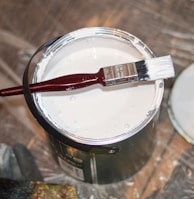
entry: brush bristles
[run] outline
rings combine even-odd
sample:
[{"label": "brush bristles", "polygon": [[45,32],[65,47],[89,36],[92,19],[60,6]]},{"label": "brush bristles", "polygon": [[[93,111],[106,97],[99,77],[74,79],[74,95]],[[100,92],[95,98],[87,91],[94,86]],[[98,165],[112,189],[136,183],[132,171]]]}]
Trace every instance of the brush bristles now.
[{"label": "brush bristles", "polygon": [[148,80],[149,79],[148,72],[148,67],[147,69],[145,60],[141,60],[143,61],[139,61],[135,63],[138,76],[138,79],[141,80]]},{"label": "brush bristles", "polygon": [[175,75],[173,64],[171,57],[171,56],[167,55],[169,56],[165,56],[151,59],[147,60],[145,60],[145,64],[147,69],[147,74],[149,78],[148,80],[153,81],[151,80],[165,79],[174,77]]}]

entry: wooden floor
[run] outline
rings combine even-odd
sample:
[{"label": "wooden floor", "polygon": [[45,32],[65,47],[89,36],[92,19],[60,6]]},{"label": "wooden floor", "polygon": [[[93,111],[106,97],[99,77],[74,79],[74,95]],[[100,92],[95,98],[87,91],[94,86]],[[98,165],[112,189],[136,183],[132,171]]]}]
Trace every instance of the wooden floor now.
[{"label": "wooden floor", "polygon": [[[169,1],[163,0],[154,1],[134,0],[122,0],[116,1],[110,0],[102,1],[90,0],[86,1],[74,0],[35,0],[31,1],[19,0],[0,0],[0,88],[21,84],[23,73],[27,62],[34,51],[43,43],[57,36],[63,35],[69,32],[83,27],[104,26],[118,28],[134,34],[150,47],[157,56],[172,54],[176,72],[177,76],[181,71],[194,62],[194,0],[173,0]],[[151,158],[145,167],[135,175],[126,181],[115,184],[104,186],[97,186],[80,183],[64,175],[58,166],[51,158],[43,129],[34,120],[25,104],[23,96],[12,97],[8,98],[0,98],[0,142],[8,144],[12,146],[19,142],[25,144],[32,152],[42,173],[47,181],[52,181],[64,183],[72,183],[76,185],[78,194],[80,198],[104,199],[135,199],[139,198],[148,199],[174,199],[183,198],[187,199],[194,198],[194,150],[193,146],[185,141],[176,131],[172,125],[167,112],[167,100],[173,81],[172,79],[165,82],[165,91],[157,131],[157,145]]]}]

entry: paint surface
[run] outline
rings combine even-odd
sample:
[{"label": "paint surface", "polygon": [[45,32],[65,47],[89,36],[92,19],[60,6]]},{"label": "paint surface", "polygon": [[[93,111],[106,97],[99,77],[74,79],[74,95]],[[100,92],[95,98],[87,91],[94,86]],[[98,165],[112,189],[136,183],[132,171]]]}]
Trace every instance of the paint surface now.
[{"label": "paint surface", "polygon": [[[96,85],[78,90],[62,92],[38,93],[35,94],[36,103],[40,110],[45,116],[48,121],[63,133],[69,132],[71,135],[88,139],[95,139],[100,140],[107,139],[124,134],[128,133],[138,127],[147,117],[155,102],[156,92],[156,87],[155,83],[150,83],[148,84],[131,85],[129,84],[121,85],[110,87],[104,87],[100,85]],[[41,81],[57,77],[57,76],[80,73],[96,73],[101,67],[136,61],[149,57],[149,55],[138,50],[132,45],[121,40],[109,37],[87,37],[87,38],[76,40],[67,45],[63,46],[57,53],[52,54],[45,58],[40,62],[36,72],[36,77],[37,81]]]}]

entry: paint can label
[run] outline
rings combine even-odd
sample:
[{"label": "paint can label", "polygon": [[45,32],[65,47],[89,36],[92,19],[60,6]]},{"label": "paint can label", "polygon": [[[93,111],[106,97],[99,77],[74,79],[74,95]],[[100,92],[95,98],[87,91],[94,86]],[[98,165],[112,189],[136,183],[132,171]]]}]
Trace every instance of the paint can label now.
[{"label": "paint can label", "polygon": [[84,181],[85,180],[84,175],[83,169],[80,166],[82,165],[78,165],[75,161],[67,160],[69,161],[65,160],[64,160],[59,157],[58,156],[58,160],[61,167],[65,172],[69,174],[73,177],[82,181]]}]

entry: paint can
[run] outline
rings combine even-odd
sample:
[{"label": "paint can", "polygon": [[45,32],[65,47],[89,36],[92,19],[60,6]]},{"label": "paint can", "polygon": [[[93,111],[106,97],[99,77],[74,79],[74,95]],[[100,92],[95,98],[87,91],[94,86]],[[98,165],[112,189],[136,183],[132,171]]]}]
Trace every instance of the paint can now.
[{"label": "paint can", "polygon": [[53,150],[56,155],[58,163],[67,174],[79,180],[90,183],[105,184],[116,182],[123,180],[133,175],[144,166],[152,154],[156,140],[155,135],[155,130],[160,106],[163,95],[164,87],[163,79],[148,83],[131,84],[108,87],[104,87],[96,85],[78,90],[48,93],[39,93],[31,94],[29,88],[29,83],[41,81],[61,75],[77,73],[93,73],[101,67],[142,60],[142,59],[154,57],[152,51],[138,38],[124,31],[116,29],[103,27],[96,27],[77,30],[68,34],[48,42],[39,48],[35,54],[41,50],[47,48],[34,69],[30,69],[30,62],[26,69],[23,80],[23,88],[26,101],[32,113],[40,124],[46,131]]},{"label": "paint can", "polygon": [[194,144],[194,93],[192,88],[191,88],[194,84],[194,78],[193,80],[194,74],[194,64],[191,64],[179,74],[174,83],[171,91],[169,96],[168,105],[168,110],[171,121],[173,125],[179,134],[187,141],[192,144]]}]

